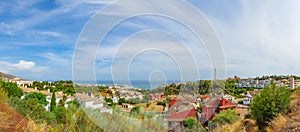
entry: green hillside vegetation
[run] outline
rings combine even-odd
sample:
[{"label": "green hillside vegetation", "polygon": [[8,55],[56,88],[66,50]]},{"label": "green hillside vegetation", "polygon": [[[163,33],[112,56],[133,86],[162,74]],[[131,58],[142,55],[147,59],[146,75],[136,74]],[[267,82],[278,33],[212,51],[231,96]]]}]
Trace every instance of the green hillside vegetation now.
[{"label": "green hillside vegetation", "polygon": [[76,93],[73,82],[70,80],[61,80],[59,81],[51,82],[45,81],[41,82],[37,81],[33,81],[33,85],[31,86],[29,86],[27,85],[28,88],[37,88],[39,90],[48,90],[49,88],[50,92],[57,91],[61,91],[65,94],[70,95],[74,95]]},{"label": "green hillside vegetation", "polygon": [[[0,90],[0,96],[1,100],[0,105],[5,104],[13,111],[15,110],[17,114],[20,113],[21,117],[20,121],[23,117],[28,124],[19,125],[20,129],[15,129],[13,130],[32,131],[101,131],[150,131],[166,131],[167,128],[165,123],[162,118],[151,116],[147,114],[143,113],[138,113],[134,112],[137,116],[130,117],[128,113],[125,113],[118,109],[117,108],[113,109],[112,114],[108,113],[103,113],[98,110],[95,110],[81,107],[78,102],[72,101],[68,103],[68,108],[63,107],[63,105],[57,105],[53,111],[46,111],[44,107],[45,103],[44,102],[45,96],[41,94],[32,93],[23,99],[19,99],[22,94],[13,94],[13,92],[18,91],[22,91],[22,89],[18,88],[15,83],[8,83],[1,81]],[[6,111],[2,114],[3,106],[0,111],[2,121],[0,125],[0,130],[7,130],[11,129],[9,122],[14,122],[5,119],[10,119],[10,116],[5,113]],[[7,87],[10,87],[13,86],[13,90],[7,90]],[[7,93],[11,93],[9,97]],[[12,107],[11,109],[9,105]]]},{"label": "green hillside vegetation", "polygon": [[[164,86],[164,87],[151,90],[149,93],[158,93],[163,92],[165,96],[166,95],[177,95],[180,93],[185,92],[183,93],[195,94],[199,93],[200,94],[205,95],[212,92],[212,91],[217,92],[219,90],[223,91],[224,94],[228,94],[236,97],[237,98],[244,98],[243,93],[244,95],[248,92],[246,91],[252,91],[255,89],[253,88],[240,88],[236,87],[236,83],[240,80],[236,79],[232,79],[230,80],[226,80],[225,84],[224,81],[218,81],[214,83],[214,87],[211,80],[203,80],[195,82],[190,82],[175,84],[177,83],[173,83],[169,85]],[[214,88],[214,89],[211,88],[215,87]]]}]

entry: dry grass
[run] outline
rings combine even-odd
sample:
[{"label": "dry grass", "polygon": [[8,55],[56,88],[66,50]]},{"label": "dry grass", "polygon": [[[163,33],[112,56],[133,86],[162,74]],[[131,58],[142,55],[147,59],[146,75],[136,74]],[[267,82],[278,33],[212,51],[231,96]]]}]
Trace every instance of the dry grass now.
[{"label": "dry grass", "polygon": [[278,115],[277,117],[272,120],[269,124],[273,131],[277,131],[275,132],[279,131],[284,127],[288,120],[285,116],[281,115]]},{"label": "dry grass", "polygon": [[243,123],[241,122],[243,121],[238,121],[232,124],[224,125],[213,130],[213,132],[246,132],[246,129]]},{"label": "dry grass", "polygon": [[244,119],[242,122],[244,126],[246,131],[249,132],[254,132],[258,131],[258,126],[256,125],[256,121],[255,121],[251,119]]},{"label": "dry grass", "polygon": [[26,127],[27,123],[25,119],[17,112],[11,107],[8,105],[7,100],[7,94],[2,90],[0,90],[0,131],[4,131],[8,132],[13,131],[24,131],[24,130]]},{"label": "dry grass", "polygon": [[299,113],[300,111],[300,90],[298,90],[296,91],[292,94],[291,108],[293,114],[294,111],[295,113]]},{"label": "dry grass", "polygon": [[280,115],[278,116],[270,122],[270,127],[271,125],[272,129],[271,131],[279,132],[293,132],[300,131],[300,90],[296,90],[292,95],[291,108],[291,112],[284,116],[285,115]]},{"label": "dry grass", "polygon": [[27,129],[26,127],[25,131],[28,132],[43,132],[50,129],[48,127],[47,124],[48,123],[44,123],[38,124],[33,121],[34,120],[28,119]]}]

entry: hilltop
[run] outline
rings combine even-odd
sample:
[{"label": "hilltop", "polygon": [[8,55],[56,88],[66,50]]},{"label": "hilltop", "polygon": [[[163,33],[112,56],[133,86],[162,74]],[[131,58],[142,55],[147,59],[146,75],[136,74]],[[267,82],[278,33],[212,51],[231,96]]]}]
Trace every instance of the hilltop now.
[{"label": "hilltop", "polygon": [[14,79],[25,80],[21,78],[10,74],[5,74],[7,73],[0,72],[0,77],[4,80],[16,80]]}]

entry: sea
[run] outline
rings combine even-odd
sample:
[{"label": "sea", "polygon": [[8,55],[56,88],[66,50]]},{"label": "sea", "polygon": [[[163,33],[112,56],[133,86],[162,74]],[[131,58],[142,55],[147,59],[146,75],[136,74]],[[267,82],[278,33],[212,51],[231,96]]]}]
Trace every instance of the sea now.
[{"label": "sea", "polygon": [[[157,88],[167,83],[168,84],[182,82],[177,80],[160,81],[151,81],[151,82],[147,80],[131,80],[129,85],[127,82],[128,81],[120,81],[104,80],[98,80],[96,85],[112,85],[116,84],[114,85],[125,86],[130,86],[135,88],[152,89]],[[94,85],[96,84],[92,84],[95,82],[89,81],[80,81],[78,82],[74,82],[77,84],[87,84]]]}]

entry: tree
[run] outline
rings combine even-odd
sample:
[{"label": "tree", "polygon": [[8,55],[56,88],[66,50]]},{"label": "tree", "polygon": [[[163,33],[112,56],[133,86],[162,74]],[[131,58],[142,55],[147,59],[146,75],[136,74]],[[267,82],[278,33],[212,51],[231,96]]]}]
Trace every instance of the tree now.
[{"label": "tree", "polygon": [[39,123],[46,121],[54,121],[52,120],[56,117],[50,113],[46,111],[44,107],[40,104],[39,103],[37,99],[32,99],[24,100],[20,99],[17,97],[13,97],[9,99],[9,104],[17,111],[25,117],[26,116],[28,116],[36,122],[40,122]]},{"label": "tree", "polygon": [[73,106],[77,108],[81,105],[80,104],[78,101],[74,100],[67,102],[68,106],[69,108],[69,106]]},{"label": "tree", "polygon": [[272,82],[270,86],[265,87],[260,93],[256,95],[251,103],[250,108],[250,112],[253,117],[256,121],[260,129],[262,129],[266,126],[267,126],[269,121],[270,121],[279,114],[286,114],[288,111],[290,105],[291,99],[291,91],[284,87],[276,87],[276,85]]},{"label": "tree", "polygon": [[124,103],[128,103],[130,101],[126,101],[125,98],[120,98],[118,102],[119,105],[122,105]]},{"label": "tree", "polygon": [[188,129],[199,128],[200,126],[196,119],[192,117],[190,117],[186,118],[184,121],[183,119],[183,123],[184,127]]},{"label": "tree", "polygon": [[32,93],[30,93],[26,95],[24,99],[26,100],[33,99],[37,99],[39,104],[41,104],[45,106],[48,104],[47,100],[46,99],[46,95],[42,93],[34,92]]},{"label": "tree", "polygon": [[158,100],[157,105],[160,105],[165,106],[166,105],[164,101],[159,101]]},{"label": "tree", "polygon": [[56,116],[56,119],[57,123],[61,124],[65,124],[66,122],[66,108],[62,106],[58,106],[54,112]]},{"label": "tree", "polygon": [[140,106],[136,106],[132,108],[130,112],[130,116],[136,117],[143,112],[141,112],[141,107]]},{"label": "tree", "polygon": [[216,115],[209,123],[209,124],[213,124],[215,126],[219,126],[228,124],[232,124],[240,119],[240,118],[237,114],[235,110],[224,110],[226,111],[222,111],[218,114],[216,114]]},{"label": "tree", "polygon": [[108,103],[113,103],[113,100],[110,98],[105,98],[104,100]]},{"label": "tree", "polygon": [[3,89],[7,92],[9,97],[18,97],[20,98],[23,94],[23,90],[16,85],[18,84],[11,82],[3,82],[1,79],[1,85]]},{"label": "tree", "polygon": [[66,102],[62,99],[60,99],[58,103],[59,108],[60,107],[64,107],[65,103]]},{"label": "tree", "polygon": [[51,112],[55,110],[56,106],[56,101],[55,92],[52,92],[52,96],[50,106],[50,110]]}]

